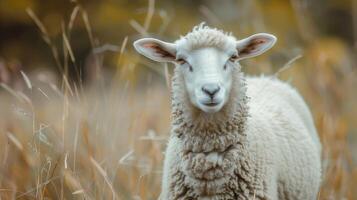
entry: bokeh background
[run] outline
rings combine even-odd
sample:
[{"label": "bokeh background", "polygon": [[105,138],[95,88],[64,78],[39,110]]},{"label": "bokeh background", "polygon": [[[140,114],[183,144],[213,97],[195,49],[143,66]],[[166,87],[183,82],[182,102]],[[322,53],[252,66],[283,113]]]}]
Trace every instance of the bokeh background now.
[{"label": "bokeh background", "polygon": [[0,0],[0,199],[155,199],[159,196],[163,154],[170,129],[170,80],[173,67],[151,62],[133,52],[132,43],[135,39],[149,36],[172,42],[189,31],[196,25],[204,21],[209,25],[232,33],[240,39],[258,32],[274,33],[278,38],[278,42],[274,48],[264,55],[242,62],[244,72],[248,75],[274,75],[294,85],[304,97],[312,111],[324,149],[323,156],[324,174],[319,199],[357,199],[357,75],[357,0],[351,0],[187,0],[175,1],[153,0],[118,0],[89,1]]}]

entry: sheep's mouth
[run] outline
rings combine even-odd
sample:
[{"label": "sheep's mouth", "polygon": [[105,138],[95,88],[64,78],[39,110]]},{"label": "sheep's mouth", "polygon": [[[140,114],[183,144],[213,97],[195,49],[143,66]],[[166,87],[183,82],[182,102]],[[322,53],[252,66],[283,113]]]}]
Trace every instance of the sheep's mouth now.
[{"label": "sheep's mouth", "polygon": [[204,103],[205,106],[212,107],[214,107],[220,104],[216,102],[207,102],[209,103]]},{"label": "sheep's mouth", "polygon": [[209,101],[204,101],[198,102],[198,107],[203,111],[207,113],[214,113],[219,111],[223,105],[223,102],[218,100],[217,101],[213,100],[207,100]]}]

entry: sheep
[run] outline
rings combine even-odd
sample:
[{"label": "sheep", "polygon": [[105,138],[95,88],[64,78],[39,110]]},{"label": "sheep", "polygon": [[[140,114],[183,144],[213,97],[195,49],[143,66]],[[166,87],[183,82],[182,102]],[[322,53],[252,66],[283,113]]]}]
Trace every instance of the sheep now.
[{"label": "sheep", "polygon": [[243,59],[259,55],[271,48],[276,43],[276,37],[270,34],[259,33],[238,41],[232,34],[201,24],[194,27],[192,31],[173,43],[166,42],[152,38],[143,38],[134,42],[135,49],[141,54],[157,62],[169,62],[175,65],[174,74],[172,78],[172,126],[164,161],[161,200],[184,200],[188,199],[209,200],[250,199],[265,200],[288,199],[311,200],[317,198],[321,176],[321,147],[311,114],[304,100],[292,86],[271,76],[247,77],[242,73],[239,61]]}]

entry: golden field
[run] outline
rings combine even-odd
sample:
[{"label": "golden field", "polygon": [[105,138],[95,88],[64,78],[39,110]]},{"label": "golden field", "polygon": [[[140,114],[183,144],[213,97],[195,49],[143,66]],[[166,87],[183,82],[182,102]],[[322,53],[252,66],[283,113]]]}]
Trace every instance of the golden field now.
[{"label": "golden field", "polygon": [[[232,32],[239,37],[245,37],[256,32],[270,32],[278,36],[278,45],[265,55],[243,62],[243,71],[248,75],[275,75],[295,86],[305,98],[313,114],[323,147],[324,174],[319,199],[357,199],[357,127],[356,123],[357,109],[357,56],[357,3],[348,1],[332,1],[323,6],[317,1],[277,0],[267,1],[206,1],[111,1],[82,1],[43,3],[39,1],[5,1],[0,6],[4,27],[1,31],[0,59],[0,199],[123,199],[148,200],[157,199],[160,192],[161,173],[165,147],[170,128],[170,79],[173,67],[150,62],[135,53],[131,44],[137,38],[151,36],[171,41],[186,33],[195,25],[205,20],[210,25]],[[27,36],[19,36],[16,30],[26,31]],[[340,24],[338,20],[351,21],[350,25]]]}]

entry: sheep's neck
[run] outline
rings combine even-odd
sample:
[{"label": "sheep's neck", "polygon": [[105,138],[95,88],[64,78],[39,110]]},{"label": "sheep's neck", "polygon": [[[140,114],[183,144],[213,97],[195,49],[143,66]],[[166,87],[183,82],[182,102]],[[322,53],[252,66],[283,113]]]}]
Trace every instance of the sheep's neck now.
[{"label": "sheep's neck", "polygon": [[229,100],[222,110],[213,115],[208,115],[203,113],[191,105],[182,87],[183,82],[182,77],[176,75],[173,80],[172,118],[173,134],[185,141],[184,142],[184,151],[193,152],[221,152],[225,151],[232,145],[245,143],[246,136],[244,130],[248,112],[245,81],[242,74],[237,72],[233,82],[233,86]]},{"label": "sheep's neck", "polygon": [[[241,72],[234,72],[232,87],[229,99],[226,104],[219,112],[209,116],[205,115],[191,104],[187,95],[184,86],[183,78],[176,70],[172,86],[173,90],[172,99],[172,134],[180,139],[178,155],[181,159],[174,173],[178,175],[178,180],[172,182],[170,187],[174,188],[178,187],[177,182],[183,183],[183,188],[177,189],[177,191],[184,191],[174,194],[174,199],[181,199],[182,195],[196,199],[199,197],[213,197],[210,199],[238,199],[237,193],[243,193],[238,189],[242,187],[236,186],[237,190],[225,186],[232,185],[237,184],[237,173],[240,177],[244,177],[239,181],[244,183],[243,187],[254,187],[245,182],[245,177],[254,177],[251,163],[241,160],[249,157],[249,153],[245,128],[248,111],[245,81]],[[248,198],[239,198],[242,199],[250,199]]]}]

